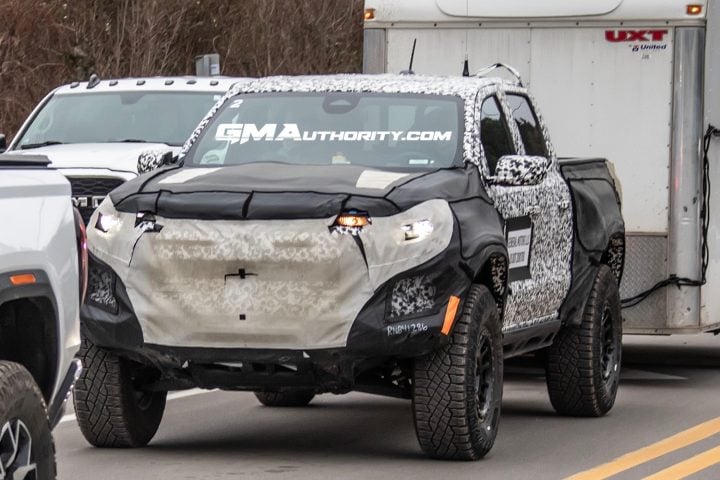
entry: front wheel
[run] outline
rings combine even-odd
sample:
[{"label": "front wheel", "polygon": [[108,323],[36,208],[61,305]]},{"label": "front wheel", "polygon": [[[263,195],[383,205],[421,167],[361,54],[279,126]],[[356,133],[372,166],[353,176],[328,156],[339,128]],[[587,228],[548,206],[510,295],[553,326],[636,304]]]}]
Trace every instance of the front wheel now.
[{"label": "front wheel", "polygon": [[501,328],[497,306],[487,287],[477,285],[472,287],[467,297],[461,317],[457,321],[448,344],[427,356],[416,359],[414,367],[413,394],[412,406],[417,438],[424,452],[433,458],[460,460],[477,460],[485,456],[492,448],[498,431],[503,387],[503,358]]},{"label": "front wheel", "polygon": [[607,414],[614,404],[619,384],[622,353],[622,322],[617,281],[609,267],[601,264],[579,325],[569,325],[562,328],[548,351],[546,367],[547,386],[552,405],[558,413],[571,416],[598,417]]},{"label": "front wheel", "polygon": [[139,447],[147,445],[156,433],[164,412],[167,392],[150,392],[138,388],[138,379],[143,372],[141,367],[111,352],[96,346],[84,337],[78,355],[84,366],[82,373],[76,384],[73,397],[78,424],[83,435],[90,444],[97,447]]},{"label": "front wheel", "polygon": [[0,361],[0,479],[28,479],[43,480],[56,478],[55,452],[44,400],[31,374],[23,366],[12,362]]}]

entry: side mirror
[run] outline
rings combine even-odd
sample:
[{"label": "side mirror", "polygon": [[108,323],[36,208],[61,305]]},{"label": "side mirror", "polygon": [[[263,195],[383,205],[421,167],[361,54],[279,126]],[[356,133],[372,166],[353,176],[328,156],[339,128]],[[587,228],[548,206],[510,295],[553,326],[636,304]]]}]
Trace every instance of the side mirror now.
[{"label": "side mirror", "polygon": [[7,144],[6,137],[5,135],[0,133],[0,153],[3,153],[7,148]]},{"label": "side mirror", "polygon": [[492,184],[504,186],[527,186],[536,185],[544,180],[550,165],[550,160],[544,157],[536,156],[507,155],[499,158],[496,167],[495,176],[490,178]]},{"label": "side mirror", "polygon": [[138,158],[137,169],[139,174],[142,174],[150,172],[164,166],[170,165],[176,163],[177,159],[171,151],[145,151],[140,154]]}]

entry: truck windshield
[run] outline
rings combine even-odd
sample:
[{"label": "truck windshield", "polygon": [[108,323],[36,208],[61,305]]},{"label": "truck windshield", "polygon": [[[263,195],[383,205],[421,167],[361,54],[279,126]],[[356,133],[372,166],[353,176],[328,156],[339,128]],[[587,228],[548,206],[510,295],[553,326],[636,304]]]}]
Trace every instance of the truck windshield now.
[{"label": "truck windshield", "polygon": [[442,168],[461,164],[462,102],[459,97],[423,94],[327,93],[273,93],[269,94],[243,94],[230,98],[205,129],[196,143],[188,153],[185,164],[189,166],[220,165],[232,165],[256,162],[273,162],[314,165],[351,164],[376,167],[394,167],[420,169]]},{"label": "truck windshield", "polygon": [[36,116],[16,145],[20,149],[56,144],[81,143],[133,142],[163,143],[170,145],[182,145],[203,117],[221,95],[217,92],[104,92],[92,93],[55,94]]}]

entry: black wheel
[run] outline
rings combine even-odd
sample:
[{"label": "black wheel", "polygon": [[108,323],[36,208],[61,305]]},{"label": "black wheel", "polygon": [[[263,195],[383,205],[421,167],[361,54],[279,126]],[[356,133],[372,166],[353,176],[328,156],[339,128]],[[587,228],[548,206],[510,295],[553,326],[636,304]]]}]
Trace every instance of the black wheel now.
[{"label": "black wheel", "polygon": [[457,321],[448,344],[429,355],[415,360],[412,407],[417,438],[424,452],[433,458],[461,460],[479,460],[491,450],[497,434],[500,416],[503,384],[503,357],[500,320],[495,300],[485,286],[476,285],[470,290],[461,316]]},{"label": "black wheel", "polygon": [[0,479],[46,480],[56,478],[55,450],[43,397],[32,376],[25,368],[16,363],[0,361]]},{"label": "black wheel", "polygon": [[546,367],[547,384],[551,403],[558,413],[571,416],[598,417],[606,414],[614,404],[619,383],[622,354],[622,322],[617,281],[609,267],[602,265],[599,269],[579,326],[564,326],[549,349]]},{"label": "black wheel", "polygon": [[274,407],[296,407],[307,406],[315,396],[315,392],[312,390],[277,390],[275,391],[260,391],[254,392],[257,398],[263,406]]},{"label": "black wheel", "polygon": [[142,367],[94,345],[88,339],[83,338],[78,358],[82,361],[84,368],[75,388],[73,397],[77,419],[81,431],[88,442],[97,447],[138,447],[147,445],[156,433],[162,419],[165,407],[167,392],[150,392],[137,389],[136,384],[144,372]]}]

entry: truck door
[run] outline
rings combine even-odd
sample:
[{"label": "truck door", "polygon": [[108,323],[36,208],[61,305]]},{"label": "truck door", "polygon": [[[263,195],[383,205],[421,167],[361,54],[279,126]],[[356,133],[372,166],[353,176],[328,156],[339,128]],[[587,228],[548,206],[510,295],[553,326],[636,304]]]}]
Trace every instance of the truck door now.
[{"label": "truck door", "polygon": [[[544,129],[528,98],[522,94],[506,94],[499,92],[485,98],[479,106],[480,136],[483,154],[483,169],[488,178],[488,191],[504,221],[509,260],[508,291],[503,330],[508,331],[538,323],[556,320],[559,309],[569,289],[571,270],[571,247],[573,238],[571,205],[569,188],[560,174],[559,166]],[[528,185],[501,185],[492,183],[498,161],[504,155],[539,156],[549,160],[549,166],[543,179]]]}]

